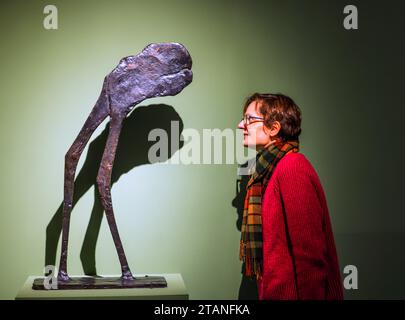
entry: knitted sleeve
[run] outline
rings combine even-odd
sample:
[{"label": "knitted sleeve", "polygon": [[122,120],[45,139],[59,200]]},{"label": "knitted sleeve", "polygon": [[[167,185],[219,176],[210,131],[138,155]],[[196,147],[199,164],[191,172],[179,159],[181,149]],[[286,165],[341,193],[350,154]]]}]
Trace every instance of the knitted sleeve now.
[{"label": "knitted sleeve", "polygon": [[291,166],[286,170],[282,171],[279,179],[280,193],[284,215],[284,224],[291,261],[293,265],[295,282],[296,286],[298,299],[326,299],[326,285],[328,268],[326,240],[323,225],[324,218],[322,205],[316,189],[311,179],[309,168],[298,166]]},{"label": "knitted sleeve", "polygon": [[334,235],[325,235],[329,230],[325,226],[325,206],[324,199],[318,193],[320,187],[313,178],[316,174],[309,162],[299,158],[289,157],[274,175],[273,182],[267,186],[272,190],[265,190],[266,205],[263,209],[263,278],[258,282],[260,299],[327,299],[327,286],[330,264],[327,241]]}]

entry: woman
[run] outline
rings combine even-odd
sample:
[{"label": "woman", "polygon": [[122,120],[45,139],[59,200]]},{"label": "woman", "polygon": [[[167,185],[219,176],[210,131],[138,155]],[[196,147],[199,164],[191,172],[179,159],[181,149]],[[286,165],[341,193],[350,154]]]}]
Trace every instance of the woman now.
[{"label": "woman", "polygon": [[255,276],[257,280],[259,299],[343,299],[343,292],[338,260],[326,199],[319,179],[313,167],[304,155],[299,152],[299,136],[301,132],[301,111],[291,98],[280,94],[254,94],[248,98],[244,106],[244,117],[238,126],[244,133],[244,146],[254,148],[258,151],[255,166],[247,186],[241,232],[240,257],[244,264],[244,272],[246,276]]}]

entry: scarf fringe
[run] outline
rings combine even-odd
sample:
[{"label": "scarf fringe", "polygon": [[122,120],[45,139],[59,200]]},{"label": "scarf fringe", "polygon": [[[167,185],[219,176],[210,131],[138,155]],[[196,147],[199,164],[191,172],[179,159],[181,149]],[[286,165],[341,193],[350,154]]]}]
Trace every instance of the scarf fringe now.
[{"label": "scarf fringe", "polygon": [[250,255],[250,251],[248,250],[244,250],[245,246],[242,240],[240,242],[240,250],[239,257],[244,263],[245,268],[244,271],[244,275],[248,277],[253,277],[255,276],[257,280],[261,279],[262,277],[262,261],[258,259],[252,259]]}]

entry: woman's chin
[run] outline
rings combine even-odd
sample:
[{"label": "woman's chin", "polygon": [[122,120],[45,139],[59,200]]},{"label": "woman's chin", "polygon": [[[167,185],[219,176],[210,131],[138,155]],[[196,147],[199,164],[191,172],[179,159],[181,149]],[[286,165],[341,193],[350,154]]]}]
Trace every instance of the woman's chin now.
[{"label": "woman's chin", "polygon": [[245,148],[256,149],[257,145],[256,147],[256,144],[248,141],[244,141],[243,144],[243,145]]}]

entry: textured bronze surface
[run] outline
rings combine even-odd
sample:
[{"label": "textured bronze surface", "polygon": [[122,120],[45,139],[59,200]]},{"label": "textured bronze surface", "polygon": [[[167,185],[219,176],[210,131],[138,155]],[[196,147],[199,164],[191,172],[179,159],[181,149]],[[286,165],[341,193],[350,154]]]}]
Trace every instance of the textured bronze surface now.
[{"label": "textured bronze surface", "polygon": [[192,61],[190,56],[185,47],[177,43],[161,43],[157,44],[151,44],[144,48],[142,52],[137,55],[123,58],[112,72],[105,77],[101,93],[97,101],[80,132],[65,156],[64,196],[62,230],[62,244],[58,280],[59,285],[63,288],[62,282],[70,282],[67,270],[68,239],[70,217],[72,209],[75,173],[80,157],[92,134],[108,115],[110,119],[109,133],[96,180],[101,200],[121,265],[122,279],[127,280],[134,280],[128,265],[115,220],[111,195],[111,175],[118,142],[124,119],[135,106],[146,99],[154,97],[173,95],[177,94],[192,81],[193,75],[191,71]]},{"label": "textured bronze surface", "polygon": [[[122,279],[122,277],[71,277],[69,281],[58,281],[58,289],[109,289],[132,288],[148,288],[167,287],[167,283],[164,277],[148,276],[143,277],[133,277],[133,279]],[[37,290],[46,290],[43,283],[45,278],[36,278],[33,283],[32,289]]]}]

